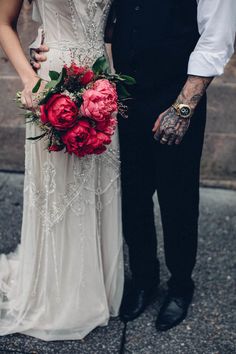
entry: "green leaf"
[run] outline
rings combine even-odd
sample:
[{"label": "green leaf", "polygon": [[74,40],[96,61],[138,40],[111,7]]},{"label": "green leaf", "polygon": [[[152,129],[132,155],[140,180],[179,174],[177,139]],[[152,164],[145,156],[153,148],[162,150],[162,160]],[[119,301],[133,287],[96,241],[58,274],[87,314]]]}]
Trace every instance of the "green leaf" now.
[{"label": "green leaf", "polygon": [[46,104],[44,103],[48,103],[47,102],[54,93],[53,91],[49,91],[43,99],[39,101],[41,102],[37,103],[40,105]]},{"label": "green leaf", "polygon": [[16,93],[16,99],[19,100],[21,99],[22,93],[23,92],[19,91]]},{"label": "green leaf", "polygon": [[119,77],[124,83],[128,85],[132,85],[136,84],[136,80],[132,77],[127,75],[120,75]]},{"label": "green leaf", "polygon": [[42,80],[43,79],[39,79],[38,81],[32,90],[32,93],[37,93],[40,87]]},{"label": "green leaf", "polygon": [[57,83],[58,85],[62,83],[65,77],[67,72],[66,68],[63,67],[63,68],[57,80]]},{"label": "green leaf", "polygon": [[57,81],[59,79],[60,75],[61,74],[55,71],[49,71],[49,76],[51,80],[53,80]]},{"label": "green leaf", "polygon": [[[51,79],[51,81],[46,84],[45,89],[48,90],[50,95],[50,90],[51,90],[58,86],[59,87],[63,82],[66,75],[66,70],[64,67],[60,73],[54,71],[50,71],[49,75]],[[45,98],[47,101],[47,96]]]},{"label": "green leaf", "polygon": [[42,139],[43,137],[47,135],[47,133],[44,133],[40,135],[39,136],[27,138],[27,140],[34,141]]},{"label": "green leaf", "polygon": [[118,97],[121,99],[125,99],[129,97],[130,97],[130,95],[128,91],[127,90],[124,85],[119,82],[116,86],[117,88]]},{"label": "green leaf", "polygon": [[94,72],[94,73],[98,75],[104,73],[108,73],[109,69],[109,65],[106,58],[104,57],[106,56],[101,56],[103,57],[99,57],[93,65],[92,69]]},{"label": "green leaf", "polygon": [[45,87],[45,89],[51,90],[52,89],[56,87],[58,83],[58,81],[57,80],[53,80],[49,82],[48,82]]}]

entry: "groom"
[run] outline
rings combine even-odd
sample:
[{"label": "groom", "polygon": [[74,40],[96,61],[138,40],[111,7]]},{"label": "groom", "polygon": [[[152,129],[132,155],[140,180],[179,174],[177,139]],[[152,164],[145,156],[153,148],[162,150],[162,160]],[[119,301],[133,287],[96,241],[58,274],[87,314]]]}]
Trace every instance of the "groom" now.
[{"label": "groom", "polygon": [[[131,90],[132,100],[128,101],[129,114],[128,119],[120,118],[119,125],[122,175],[123,219],[124,235],[129,248],[130,267],[132,272],[132,283],[123,301],[121,309],[121,318],[125,321],[133,320],[143,312],[154,296],[159,283],[159,263],[157,257],[157,240],[154,222],[153,195],[157,192],[162,218],[166,264],[170,273],[167,295],[156,321],[157,330],[165,331],[179,324],[185,317],[194,292],[194,283],[192,279],[192,272],[196,261],[198,228],[199,200],[199,172],[202,150],[206,117],[206,101],[205,92],[214,76],[222,74],[224,66],[232,54],[235,30],[236,0],[223,1],[219,0],[136,0],[115,0],[108,21],[106,40],[112,43],[115,70],[135,77],[137,84]],[[43,57],[36,55],[39,61]]]}]

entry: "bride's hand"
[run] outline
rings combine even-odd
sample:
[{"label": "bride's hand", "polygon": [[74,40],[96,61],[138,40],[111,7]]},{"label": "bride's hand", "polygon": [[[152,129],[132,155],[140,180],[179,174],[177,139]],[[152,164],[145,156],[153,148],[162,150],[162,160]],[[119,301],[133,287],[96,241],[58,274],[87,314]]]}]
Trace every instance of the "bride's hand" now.
[{"label": "bride's hand", "polygon": [[39,89],[37,93],[37,94],[32,93],[32,91],[35,86],[38,82],[40,78],[36,76],[35,76],[25,83],[23,91],[21,93],[21,101],[22,105],[26,108],[31,109],[35,108],[37,105],[37,99],[38,93],[40,93],[44,88],[46,83],[43,81],[42,81]]}]

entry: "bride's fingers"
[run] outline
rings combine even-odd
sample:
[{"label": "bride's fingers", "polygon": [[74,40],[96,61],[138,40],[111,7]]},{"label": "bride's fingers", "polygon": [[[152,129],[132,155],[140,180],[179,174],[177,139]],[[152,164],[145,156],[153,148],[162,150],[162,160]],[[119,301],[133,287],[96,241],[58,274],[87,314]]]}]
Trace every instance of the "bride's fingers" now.
[{"label": "bride's fingers", "polygon": [[[29,96],[29,100],[28,103],[29,101],[28,105],[29,103],[29,108],[34,109],[37,107],[40,99],[40,95],[38,93],[34,94],[32,92]],[[44,88],[46,84],[46,82],[42,82],[40,88],[39,92],[41,92]]]},{"label": "bride's fingers", "polygon": [[31,109],[33,106],[33,101],[32,96],[31,94],[27,94],[23,92],[22,93],[21,98],[21,102],[23,106],[29,109]]},{"label": "bride's fingers", "polygon": [[35,53],[34,55],[34,59],[38,62],[43,62],[47,60],[47,56],[45,54],[41,53]]},{"label": "bride's fingers", "polygon": [[32,85],[28,86],[25,87],[21,94],[21,102],[24,107],[30,109],[37,107],[40,97],[40,91],[41,93],[44,89],[47,82],[43,80],[42,79],[39,90],[37,93],[33,93],[32,90],[32,89],[35,84],[35,82],[32,83]]},{"label": "bride's fingers", "polygon": [[39,101],[39,97],[36,95],[32,95],[32,108],[36,108],[38,105]]},{"label": "bride's fingers", "polygon": [[23,94],[21,96],[21,102],[24,107],[26,104],[26,100]]},{"label": "bride's fingers", "polygon": [[31,60],[31,64],[33,67],[34,68],[38,70],[42,67],[41,66],[40,63],[32,61]]},{"label": "bride's fingers", "polygon": [[49,51],[49,47],[47,45],[43,44],[41,44],[39,48],[38,52],[48,52]]},{"label": "bride's fingers", "polygon": [[30,109],[33,107],[32,97],[28,96],[26,98],[26,106],[29,110]]}]

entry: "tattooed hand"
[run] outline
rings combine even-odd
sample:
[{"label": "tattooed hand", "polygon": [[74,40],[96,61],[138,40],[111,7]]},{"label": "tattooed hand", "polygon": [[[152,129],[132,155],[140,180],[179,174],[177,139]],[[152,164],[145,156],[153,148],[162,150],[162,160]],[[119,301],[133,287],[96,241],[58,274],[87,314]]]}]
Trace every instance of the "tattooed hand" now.
[{"label": "tattooed hand", "polygon": [[180,144],[184,137],[184,136],[188,129],[190,124],[190,121],[196,107],[204,94],[205,94],[206,90],[213,79],[212,77],[206,77],[192,76],[190,75],[186,83],[176,101],[179,104],[186,104],[190,106],[192,112],[190,118],[183,118],[179,116],[174,108],[172,107],[168,109],[163,113],[159,116],[153,128],[154,136],[155,139],[163,144],[173,145],[174,144]]},{"label": "tattooed hand", "polygon": [[190,118],[180,118],[173,107],[170,108],[160,115],[154,126],[153,131],[155,133],[154,137],[158,142],[159,140],[162,144],[166,144],[171,145],[175,143],[176,144],[180,144],[184,136],[187,131],[190,124]]}]

